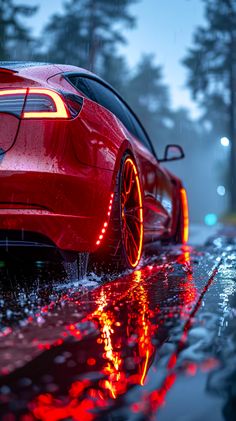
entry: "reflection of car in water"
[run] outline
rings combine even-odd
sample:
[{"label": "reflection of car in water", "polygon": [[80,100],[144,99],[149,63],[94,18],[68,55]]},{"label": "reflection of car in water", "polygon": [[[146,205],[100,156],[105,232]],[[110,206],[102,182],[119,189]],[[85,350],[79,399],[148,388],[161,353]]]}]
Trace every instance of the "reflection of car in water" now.
[{"label": "reflection of car in water", "polygon": [[164,160],[158,160],[148,136],[137,117],[114,89],[98,77],[82,69],[72,66],[32,63],[0,62],[0,175],[1,179],[0,220],[0,231],[13,242],[22,238],[25,242],[40,239],[49,241],[65,252],[93,253],[111,263],[118,268],[126,267],[133,268],[137,266],[141,257],[143,246],[158,239],[179,242],[186,241],[188,228],[186,195],[179,179],[160,167],[159,162],[181,158],[183,154],[182,150],[173,144],[167,147]]},{"label": "reflection of car in water", "polygon": [[[92,311],[83,318],[67,325],[59,347],[51,348],[48,357],[45,352],[37,362],[39,370],[34,370],[33,384],[37,386],[40,392],[27,406],[35,418],[47,421],[63,419],[85,420],[132,419],[129,415],[133,413],[143,414],[143,419],[152,419],[144,416],[147,410],[149,415],[155,412],[163,405],[166,395],[175,382],[176,376],[175,368],[179,352],[183,347],[182,338],[176,346],[168,347],[165,352],[161,352],[162,345],[179,332],[178,323],[186,319],[186,307],[195,302],[197,296],[196,287],[189,274],[184,271],[184,279],[174,275],[169,279],[166,278],[165,265],[159,268],[149,266],[144,269],[135,271],[125,278],[108,283],[93,291],[90,300]],[[175,259],[184,269],[186,264],[191,268],[188,258],[188,252],[184,252]],[[77,308],[79,316],[84,306],[80,299],[73,309]],[[41,381],[46,361],[48,382]],[[182,290],[180,296],[175,296],[176,287]],[[50,393],[50,382],[56,389]],[[19,384],[19,380],[14,378],[14,383]],[[186,336],[190,323],[184,332]],[[166,301],[169,305],[166,309]],[[119,417],[122,412],[123,418]]]},{"label": "reflection of car in water", "polygon": [[[0,389],[8,386],[12,393],[2,394],[4,399],[0,403],[0,418],[14,413],[15,419],[26,418],[46,421],[68,419],[74,420],[119,419],[120,410],[124,415],[124,419],[129,419],[128,414],[146,412],[154,414],[163,403],[179,372],[178,357],[183,348],[188,345],[188,331],[191,327],[192,308],[196,312],[200,296],[192,272],[189,245],[179,248],[174,247],[174,254],[170,252],[154,263],[115,279],[85,293],[81,290],[63,287],[58,279],[62,271],[52,262],[34,269],[34,273],[23,266],[20,277],[18,268],[14,265],[12,269],[12,282],[7,282],[5,298],[5,308],[16,314],[11,322],[11,333],[5,328],[2,337]],[[8,314],[1,323],[9,327]],[[25,298],[28,307],[22,307],[22,302]],[[1,269],[1,277],[9,268]],[[22,324],[23,328],[18,328],[18,317]],[[40,279],[41,287],[35,287]],[[142,419],[152,419],[144,415]],[[19,275],[18,282],[13,282]],[[36,280],[32,286],[32,279]],[[12,288],[12,295],[8,294]]]}]

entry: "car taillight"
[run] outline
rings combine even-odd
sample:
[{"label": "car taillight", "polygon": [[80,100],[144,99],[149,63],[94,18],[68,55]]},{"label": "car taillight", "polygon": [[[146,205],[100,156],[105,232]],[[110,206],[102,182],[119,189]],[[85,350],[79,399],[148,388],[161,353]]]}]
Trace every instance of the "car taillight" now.
[{"label": "car taillight", "polygon": [[58,93],[54,91],[48,89],[38,88],[29,88],[27,92],[27,97],[22,116],[23,119],[52,118],[61,118],[66,119],[70,117],[66,107],[62,99]]},{"label": "car taillight", "polygon": [[16,89],[14,90],[0,90],[0,112],[5,113],[7,113],[15,115],[18,117],[20,117],[22,113],[25,100],[25,96],[27,91],[27,89]]},{"label": "car taillight", "polygon": [[182,235],[182,241],[185,245],[188,241],[189,233],[189,220],[188,205],[187,194],[185,189],[183,188],[182,187],[180,191],[181,197],[182,206],[183,218],[183,225],[182,230],[183,228]]},{"label": "car taillight", "polygon": [[13,114],[23,119],[66,119],[73,118],[78,115],[79,111],[81,110],[82,104],[81,98],[75,95],[70,97],[66,94],[62,94],[62,96],[58,93],[49,89],[39,88],[29,88],[27,89],[18,89],[0,90],[0,112]]}]

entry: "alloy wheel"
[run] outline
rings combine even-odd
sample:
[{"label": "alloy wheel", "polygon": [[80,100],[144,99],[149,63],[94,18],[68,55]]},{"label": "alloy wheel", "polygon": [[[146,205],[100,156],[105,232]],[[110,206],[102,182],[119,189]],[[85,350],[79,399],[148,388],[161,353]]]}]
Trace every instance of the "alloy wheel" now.
[{"label": "alloy wheel", "polygon": [[137,266],[141,258],[143,242],[143,207],[141,190],[137,167],[131,157],[127,157],[124,163],[122,175],[121,192],[121,210],[122,232],[122,239],[128,264],[133,268]]}]

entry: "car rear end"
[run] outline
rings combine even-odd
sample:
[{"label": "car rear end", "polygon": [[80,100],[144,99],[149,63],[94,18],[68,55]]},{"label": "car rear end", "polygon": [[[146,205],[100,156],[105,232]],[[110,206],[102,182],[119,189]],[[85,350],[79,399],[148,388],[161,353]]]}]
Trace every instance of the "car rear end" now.
[{"label": "car rear end", "polygon": [[[40,70],[32,72],[29,68],[13,65],[9,67],[0,64],[0,231],[6,233],[33,233],[44,236],[51,241],[58,247],[65,250],[92,251],[96,250],[96,242],[109,204],[112,178],[111,172],[105,174],[103,170],[82,164],[74,152],[73,147],[74,136],[79,137],[80,122],[78,117],[83,104],[83,99],[69,92],[59,91],[48,84],[47,80],[59,71],[55,66],[39,66]],[[100,192],[98,188],[99,183],[102,187]]]}]

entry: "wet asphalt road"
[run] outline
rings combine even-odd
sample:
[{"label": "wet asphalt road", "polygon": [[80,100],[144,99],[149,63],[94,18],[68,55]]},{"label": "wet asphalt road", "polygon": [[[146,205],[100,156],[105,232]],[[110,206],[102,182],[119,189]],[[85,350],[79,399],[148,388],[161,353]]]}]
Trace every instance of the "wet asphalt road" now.
[{"label": "wet asphalt road", "polygon": [[[156,255],[145,259],[139,270],[116,277],[90,275],[82,283],[72,279],[65,271],[61,263],[56,261],[34,261],[30,263],[4,256],[0,262],[0,362],[0,420],[7,421],[19,420],[24,421],[41,420],[46,421],[67,420],[90,421],[94,420],[115,421],[158,420],[163,421],[236,420],[236,229],[221,227],[218,233],[183,248],[175,246],[157,249]],[[198,238],[204,238],[198,227]]]}]

